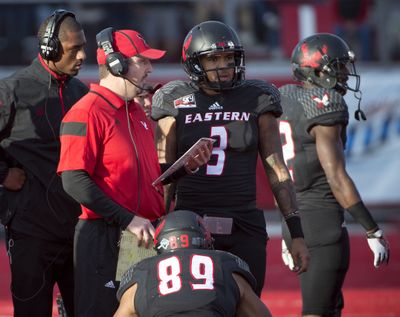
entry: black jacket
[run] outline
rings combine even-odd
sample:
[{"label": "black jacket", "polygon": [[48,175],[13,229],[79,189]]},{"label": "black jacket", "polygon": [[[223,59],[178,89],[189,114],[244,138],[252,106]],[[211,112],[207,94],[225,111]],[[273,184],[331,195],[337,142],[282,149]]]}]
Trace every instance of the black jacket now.
[{"label": "black jacket", "polygon": [[69,196],[63,190],[60,177],[56,173],[60,152],[59,129],[64,114],[89,90],[82,82],[75,78],[58,76],[48,70],[47,65],[42,64],[39,59],[35,59],[31,65],[0,81],[0,163],[0,184],[4,179],[4,166],[19,166],[25,170],[27,179],[22,189],[16,192],[4,190],[8,208],[3,207],[0,211],[2,223],[9,226],[16,231],[49,240],[61,240],[72,239],[75,224],[80,213],[80,206]]}]

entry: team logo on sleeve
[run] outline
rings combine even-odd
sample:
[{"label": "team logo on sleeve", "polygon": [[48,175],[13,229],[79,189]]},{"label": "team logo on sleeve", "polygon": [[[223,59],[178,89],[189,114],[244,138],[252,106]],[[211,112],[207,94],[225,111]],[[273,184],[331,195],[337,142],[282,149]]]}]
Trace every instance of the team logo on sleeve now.
[{"label": "team logo on sleeve", "polygon": [[197,106],[195,101],[194,94],[189,94],[191,95],[187,95],[174,100],[174,107],[177,108],[196,108]]},{"label": "team logo on sleeve", "polygon": [[325,107],[329,106],[330,102],[329,95],[328,93],[324,93],[322,99],[316,96],[313,96],[312,99],[314,101],[317,103],[317,108],[319,109],[323,109]]}]

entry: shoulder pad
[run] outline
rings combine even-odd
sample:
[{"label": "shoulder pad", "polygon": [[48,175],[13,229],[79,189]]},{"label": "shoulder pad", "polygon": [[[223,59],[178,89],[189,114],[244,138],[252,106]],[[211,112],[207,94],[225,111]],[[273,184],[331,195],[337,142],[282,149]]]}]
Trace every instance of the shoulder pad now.
[{"label": "shoulder pad", "polygon": [[230,271],[232,273],[236,273],[241,275],[250,285],[254,290],[256,286],[256,281],[253,275],[250,271],[248,264],[243,260],[237,256],[228,252],[224,251],[216,251],[221,253],[223,266],[224,270]]},{"label": "shoulder pad", "polygon": [[135,271],[140,262],[133,265],[122,275],[119,288],[116,295],[119,302],[121,298],[127,289],[131,287],[133,285],[137,283],[137,279],[135,275]]},{"label": "shoulder pad", "polygon": [[261,80],[246,80],[242,87],[248,87],[248,89],[255,89],[258,96],[257,99],[257,106],[256,111],[259,115],[268,112],[272,112],[278,118],[282,113],[282,109],[280,103],[280,93],[277,87],[271,83],[266,82]]},{"label": "shoulder pad", "polygon": [[298,96],[299,100],[303,105],[305,116],[306,114],[307,119],[311,120],[315,118],[322,117],[329,115],[329,117],[335,116],[336,117],[344,117],[348,118],[348,109],[343,97],[336,91],[332,89],[316,88],[312,89],[304,89],[302,94]]},{"label": "shoulder pad", "polygon": [[342,123],[347,124],[348,120],[348,109],[343,96],[333,89],[329,89],[317,87],[316,88],[308,89],[298,85],[285,85],[279,89],[283,97],[286,96],[292,100],[300,102],[304,110],[304,114],[309,122],[311,126],[316,124],[327,125],[333,125]]},{"label": "shoulder pad", "polygon": [[156,91],[153,97],[152,102],[152,107],[151,116],[153,120],[158,120],[162,118],[167,116],[171,116],[176,117],[178,114],[178,109],[177,105],[178,101],[185,102],[190,102],[190,97],[197,89],[188,82],[177,80],[168,83]]},{"label": "shoulder pad", "polygon": [[254,87],[257,89],[259,89],[261,94],[263,93],[270,96],[270,102],[273,103],[279,103],[280,101],[280,94],[278,89],[274,84],[261,80],[246,80],[244,84],[250,87]]},{"label": "shoulder pad", "polygon": [[300,86],[293,84],[286,84],[288,85],[284,85],[279,88],[279,93],[280,91],[281,95],[290,96],[291,93],[296,90]]}]

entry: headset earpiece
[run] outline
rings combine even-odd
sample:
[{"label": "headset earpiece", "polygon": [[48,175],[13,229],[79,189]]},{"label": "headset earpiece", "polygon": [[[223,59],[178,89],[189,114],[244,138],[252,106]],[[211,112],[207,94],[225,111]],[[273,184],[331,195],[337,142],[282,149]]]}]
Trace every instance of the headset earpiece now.
[{"label": "headset earpiece", "polygon": [[96,35],[96,39],[98,47],[104,50],[106,58],[106,66],[110,73],[115,76],[122,76],[128,73],[129,67],[128,60],[119,52],[114,51],[113,44],[113,38],[112,34],[115,30],[111,27],[110,27],[103,30]]},{"label": "headset earpiece", "polygon": [[59,27],[62,21],[66,16],[72,16],[75,20],[75,14],[69,11],[65,10],[55,10],[48,22],[44,35],[39,39],[39,52],[42,57],[46,60],[52,61],[56,61],[59,59],[61,50],[61,44],[58,37]]}]

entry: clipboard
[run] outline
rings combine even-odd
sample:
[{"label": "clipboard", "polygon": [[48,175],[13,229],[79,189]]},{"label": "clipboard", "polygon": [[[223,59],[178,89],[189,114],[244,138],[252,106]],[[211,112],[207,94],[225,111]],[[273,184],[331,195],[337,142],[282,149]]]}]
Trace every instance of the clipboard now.
[{"label": "clipboard", "polygon": [[201,137],[188,151],[187,151],[172,165],[160,176],[155,180],[153,181],[152,186],[156,186],[162,182],[162,181],[182,167],[183,167],[187,160],[188,156],[189,156],[194,152],[198,150],[202,145],[210,143],[213,144],[216,140],[212,138]]},{"label": "clipboard", "polygon": [[123,230],[121,236],[119,252],[116,272],[116,276],[115,280],[120,281],[122,276],[131,266],[144,259],[150,257],[157,255],[157,253],[153,247],[152,241],[149,248],[142,247],[138,246],[138,240],[136,236],[128,231]]}]

